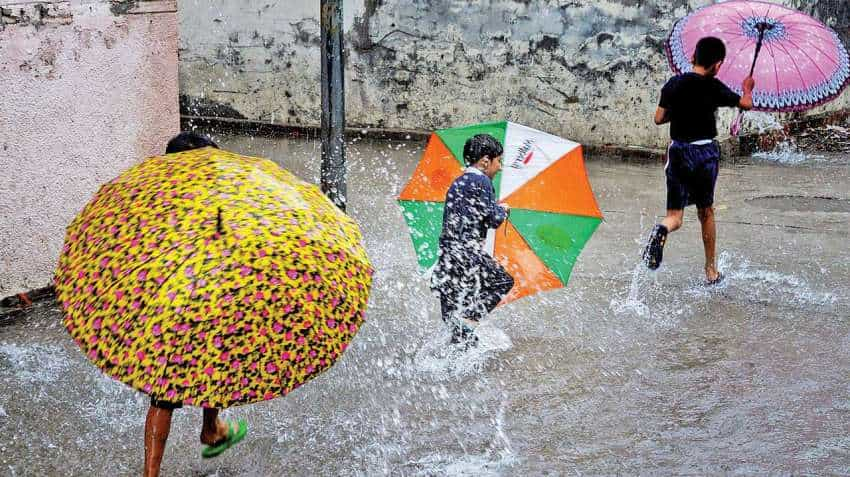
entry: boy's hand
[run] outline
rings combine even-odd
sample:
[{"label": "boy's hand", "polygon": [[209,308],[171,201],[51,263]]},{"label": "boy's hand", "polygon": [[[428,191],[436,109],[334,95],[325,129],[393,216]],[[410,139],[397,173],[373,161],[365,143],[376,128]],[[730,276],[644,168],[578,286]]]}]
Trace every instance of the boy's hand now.
[{"label": "boy's hand", "polygon": [[752,94],[755,84],[753,77],[749,76],[743,80],[742,84],[743,94],[739,102],[739,108],[743,110],[751,110],[753,107],[753,101]]},{"label": "boy's hand", "polygon": [[509,215],[510,213],[510,206],[506,204],[500,204],[500,206],[504,209],[506,214]]},{"label": "boy's hand", "polygon": [[742,88],[745,94],[751,93],[753,91],[755,84],[755,82],[752,76],[749,76],[744,79],[742,84]]}]

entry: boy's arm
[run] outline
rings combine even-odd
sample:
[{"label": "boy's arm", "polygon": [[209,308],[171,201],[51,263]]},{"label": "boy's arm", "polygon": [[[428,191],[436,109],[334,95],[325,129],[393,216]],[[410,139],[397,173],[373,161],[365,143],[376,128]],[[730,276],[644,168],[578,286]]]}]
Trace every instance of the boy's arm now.
[{"label": "boy's arm", "polygon": [[507,210],[498,204],[496,203],[492,186],[488,179],[487,184],[483,184],[483,201],[485,208],[485,215],[484,219],[486,224],[489,228],[498,228],[504,221],[507,217]]},{"label": "boy's arm", "polygon": [[670,118],[669,111],[665,108],[658,106],[656,111],[654,120],[656,125],[662,125],[670,122]]},{"label": "boy's arm", "polygon": [[658,106],[655,113],[654,121],[656,125],[662,125],[670,122],[670,117],[671,93],[671,80],[666,83],[662,89]]}]

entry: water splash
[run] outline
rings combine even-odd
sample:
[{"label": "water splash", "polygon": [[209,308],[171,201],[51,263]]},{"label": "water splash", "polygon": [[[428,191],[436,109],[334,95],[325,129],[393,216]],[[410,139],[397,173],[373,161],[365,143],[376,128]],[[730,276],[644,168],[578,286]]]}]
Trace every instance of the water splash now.
[{"label": "water splash", "polygon": [[[649,273],[642,259],[635,266],[631,273],[631,279],[627,294],[625,298],[614,298],[610,301],[609,308],[617,315],[635,316],[641,318],[649,318],[651,314],[649,308],[645,302],[645,294],[647,286],[649,282]],[[644,245],[643,238],[647,236],[649,232],[644,228],[645,214],[641,213],[639,227],[640,232],[634,242],[638,248],[637,252],[641,254]]]},{"label": "water splash", "polygon": [[413,361],[413,368],[418,371],[439,379],[463,377],[479,373],[487,362],[498,353],[509,349],[513,346],[510,338],[501,330],[489,323],[484,322],[475,330],[479,340],[478,345],[465,351],[449,343],[449,337],[447,333],[440,333],[425,342],[417,353]]},{"label": "water splash", "polygon": [[744,118],[749,130],[755,129],[756,134],[764,134],[768,132],[785,130],[783,125],[782,125],[774,114],[762,112],[749,111],[744,113]]},{"label": "water splash", "polygon": [[753,158],[785,165],[797,165],[809,161],[822,159],[824,156],[806,153],[801,150],[795,139],[786,133],[783,126],[774,114],[750,111],[745,113],[745,118],[750,129],[755,129],[755,133],[759,135],[778,132],[784,139],[775,145],[773,150],[769,151],[760,151],[752,154]]},{"label": "water splash", "polygon": [[816,290],[804,279],[795,275],[757,268],[745,257],[737,256],[732,253],[724,252],[719,255],[719,268],[725,270],[731,286],[744,290],[752,300],[783,303],[787,304],[824,307],[834,305],[839,301],[835,294]]},{"label": "water splash", "polygon": [[724,251],[718,257],[718,268],[727,276],[722,284],[712,287],[701,285],[694,285],[685,290],[685,294],[694,297],[707,297],[713,294],[722,293],[736,301],[767,303],[775,304],[784,307],[830,307],[838,304],[838,297],[833,293],[815,290],[805,279],[798,276],[755,267],[747,258],[735,253]]},{"label": "water splash", "polygon": [[613,298],[610,302],[610,309],[617,315],[626,315],[635,316],[641,318],[648,318],[651,316],[650,309],[645,302],[644,296],[646,286],[648,282],[648,274],[646,267],[643,263],[637,263],[632,272],[632,278],[629,287],[627,296],[623,299],[617,298]]},{"label": "water splash", "polygon": [[507,403],[503,400],[498,411],[491,421],[494,431],[493,436],[486,448],[481,454],[472,454],[465,450],[462,456],[456,456],[439,453],[408,463],[419,468],[417,475],[425,476],[438,475],[461,476],[502,476],[506,470],[519,462],[504,429],[504,420]]},{"label": "water splash", "polygon": [[752,157],[758,159],[785,165],[796,165],[804,163],[808,161],[822,159],[824,156],[806,153],[801,151],[793,138],[788,137],[783,141],[778,143],[772,151],[762,151],[753,153]]}]

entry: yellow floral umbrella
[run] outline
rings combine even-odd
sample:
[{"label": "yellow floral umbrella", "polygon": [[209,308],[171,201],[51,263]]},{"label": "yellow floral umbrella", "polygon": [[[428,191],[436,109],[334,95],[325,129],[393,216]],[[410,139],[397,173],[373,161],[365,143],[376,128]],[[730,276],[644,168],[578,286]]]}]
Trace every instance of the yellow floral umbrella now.
[{"label": "yellow floral umbrella", "polygon": [[346,348],[364,319],[372,273],[357,224],[332,204],[317,187],[307,184],[268,160],[242,156],[210,147],[148,159],[104,185],[69,227],[55,278],[57,292],[65,312],[65,327],[92,362],[109,375],[156,398],[198,406],[221,408],[268,399],[287,393],[331,366]]}]

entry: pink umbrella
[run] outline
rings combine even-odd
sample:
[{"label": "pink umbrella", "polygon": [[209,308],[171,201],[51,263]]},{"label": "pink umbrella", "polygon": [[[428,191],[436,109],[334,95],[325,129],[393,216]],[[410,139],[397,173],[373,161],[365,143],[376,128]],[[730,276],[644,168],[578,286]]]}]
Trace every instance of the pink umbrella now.
[{"label": "pink umbrella", "polygon": [[754,1],[728,1],[700,9],[677,21],[668,41],[667,52],[671,67],[677,74],[692,70],[691,62],[696,44],[703,37],[714,36],[723,40],[727,47],[727,57],[717,77],[740,95],[742,81],[751,73],[757,85],[753,94],[754,109],[758,111],[800,111],[815,107],[836,98],[850,82],[850,60],[846,49],[835,32],[810,16],[776,4]]}]

